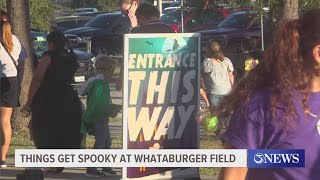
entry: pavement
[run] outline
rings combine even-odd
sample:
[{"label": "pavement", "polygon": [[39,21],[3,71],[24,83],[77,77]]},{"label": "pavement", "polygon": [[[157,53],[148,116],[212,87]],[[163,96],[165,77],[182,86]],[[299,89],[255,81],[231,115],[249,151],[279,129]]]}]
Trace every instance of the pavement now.
[{"label": "pavement", "polygon": [[[94,179],[113,180],[120,180],[121,178],[121,168],[114,168],[113,170],[117,172],[117,176],[98,178],[89,178],[85,176],[86,169],[84,168],[67,168],[60,174],[46,173],[44,174],[45,180],[85,180],[89,179],[96,180]],[[9,165],[10,166],[6,168],[0,169],[0,180],[14,180],[16,179],[16,175],[22,173],[24,170],[24,168],[15,168],[14,165],[14,159],[8,159],[7,161]]]},{"label": "pavement", "polygon": [[[85,175],[86,169],[84,168],[67,168],[60,174],[44,173],[45,180],[86,180],[90,179],[91,180],[120,180],[121,178],[121,168],[113,168],[114,171],[117,172],[117,175],[108,177],[92,178],[86,177]],[[0,168],[0,180],[14,180],[16,179],[16,175],[22,173],[24,170],[24,168],[15,168],[14,165],[14,159],[7,159],[7,162],[9,166],[6,168]],[[217,176],[201,176],[201,180],[217,180]],[[182,179],[174,179],[177,180],[184,180]],[[189,179],[187,180],[191,180],[193,179]],[[188,179],[183,179],[186,180]]]}]

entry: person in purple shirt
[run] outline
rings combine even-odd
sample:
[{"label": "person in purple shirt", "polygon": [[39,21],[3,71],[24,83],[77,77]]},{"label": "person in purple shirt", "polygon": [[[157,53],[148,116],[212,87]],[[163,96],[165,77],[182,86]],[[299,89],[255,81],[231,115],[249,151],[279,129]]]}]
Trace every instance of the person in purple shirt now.
[{"label": "person in purple shirt", "polygon": [[225,148],[238,149],[305,149],[305,168],[263,168],[259,169],[241,168],[222,168],[218,180],[316,180],[320,179],[320,27],[320,8],[306,12],[299,20],[284,21],[280,26],[276,33],[273,45],[265,52],[264,61],[251,70],[245,78],[241,80],[232,92],[226,98],[222,100],[219,110],[219,117],[227,117],[231,116],[230,123],[225,133],[220,136]]}]

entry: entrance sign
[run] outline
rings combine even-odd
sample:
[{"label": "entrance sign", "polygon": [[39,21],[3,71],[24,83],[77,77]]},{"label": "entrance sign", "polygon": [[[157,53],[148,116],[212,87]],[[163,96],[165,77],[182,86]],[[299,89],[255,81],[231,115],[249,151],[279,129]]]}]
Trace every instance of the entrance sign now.
[{"label": "entrance sign", "polygon": [[[199,148],[199,127],[197,123],[196,118],[199,109],[200,49],[200,38],[199,34],[127,34],[124,39],[125,45],[124,51],[123,117],[123,149],[146,149],[146,153],[160,149],[195,149]],[[198,168],[180,168],[173,170],[173,168],[138,167],[124,169],[123,179],[147,177],[151,175],[156,176],[161,174],[165,174],[171,176],[177,176],[189,174],[191,176],[198,176]]]}]

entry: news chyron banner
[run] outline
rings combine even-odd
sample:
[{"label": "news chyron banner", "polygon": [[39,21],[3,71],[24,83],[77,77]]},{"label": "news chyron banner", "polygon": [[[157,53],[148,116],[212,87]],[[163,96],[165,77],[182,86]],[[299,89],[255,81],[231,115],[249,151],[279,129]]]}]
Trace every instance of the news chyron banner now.
[{"label": "news chyron banner", "polygon": [[[124,149],[146,149],[146,154],[148,151],[162,149],[197,149],[199,146],[199,128],[196,118],[199,107],[200,51],[200,38],[199,34],[178,34],[131,34],[125,35],[124,76],[124,89],[123,116],[124,120],[123,145]],[[175,174],[192,172],[195,177],[199,174],[198,168],[179,168],[172,172],[172,168],[137,167],[124,169],[124,178],[137,178],[160,174],[169,174],[169,176]]]}]

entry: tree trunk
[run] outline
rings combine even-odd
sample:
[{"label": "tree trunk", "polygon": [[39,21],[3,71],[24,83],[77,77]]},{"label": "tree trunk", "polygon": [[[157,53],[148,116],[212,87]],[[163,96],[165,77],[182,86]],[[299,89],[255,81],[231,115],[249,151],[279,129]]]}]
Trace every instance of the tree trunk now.
[{"label": "tree trunk", "polygon": [[280,12],[282,12],[281,16],[281,19],[298,19],[299,15],[299,0],[282,0],[280,1],[280,5],[281,9]]},{"label": "tree trunk", "polygon": [[[28,94],[29,86],[31,82],[33,73],[33,67],[32,62],[33,56],[31,48],[30,39],[30,25],[29,4],[29,0],[7,0],[7,9],[11,17],[11,22],[13,30],[13,34],[15,34],[19,39],[22,45],[24,46],[28,53],[28,57],[23,64],[23,62],[19,62],[19,65],[23,71],[18,71],[23,73],[21,87],[20,104],[23,105],[26,103]],[[20,108],[16,108],[14,112],[13,118],[13,124],[14,130],[19,131],[24,131],[24,132],[28,131],[28,125],[30,118],[21,117]]]}]

